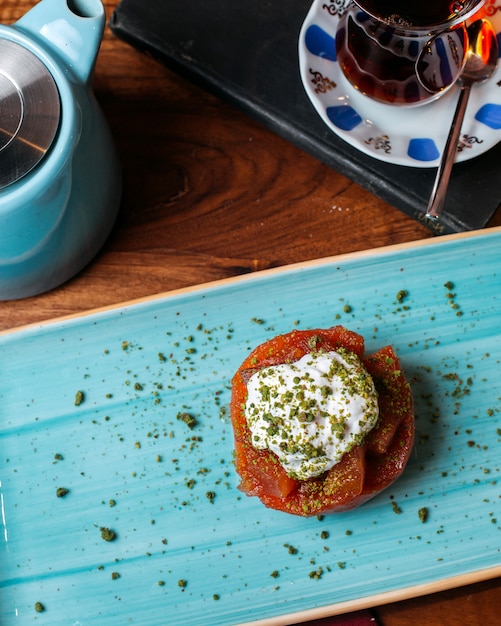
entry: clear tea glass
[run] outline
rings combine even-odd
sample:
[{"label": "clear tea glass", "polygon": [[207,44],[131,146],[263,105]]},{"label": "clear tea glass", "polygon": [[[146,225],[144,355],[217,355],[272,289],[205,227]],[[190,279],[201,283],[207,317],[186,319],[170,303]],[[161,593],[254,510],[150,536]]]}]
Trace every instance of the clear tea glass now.
[{"label": "clear tea glass", "polygon": [[448,0],[355,0],[340,20],[336,35],[336,48],[339,65],[352,85],[366,95],[381,102],[398,105],[415,106],[436,99],[454,84],[461,73],[468,44],[466,22],[480,10],[486,0],[469,0],[452,2]]}]

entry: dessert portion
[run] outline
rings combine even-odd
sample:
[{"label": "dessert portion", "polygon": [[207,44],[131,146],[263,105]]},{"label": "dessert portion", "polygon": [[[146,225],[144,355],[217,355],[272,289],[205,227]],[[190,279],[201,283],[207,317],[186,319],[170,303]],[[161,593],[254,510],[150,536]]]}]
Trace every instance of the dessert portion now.
[{"label": "dessert portion", "polygon": [[258,496],[267,507],[303,516],[310,516],[352,509],[376,495],[400,476],[408,460],[414,439],[414,416],[411,390],[392,346],[387,346],[370,355],[365,355],[363,337],[339,325],[329,329],[297,330],[273,338],[254,349],[240,366],[232,381],[231,416],[235,439],[236,469],[241,479],[240,490],[251,496]]}]

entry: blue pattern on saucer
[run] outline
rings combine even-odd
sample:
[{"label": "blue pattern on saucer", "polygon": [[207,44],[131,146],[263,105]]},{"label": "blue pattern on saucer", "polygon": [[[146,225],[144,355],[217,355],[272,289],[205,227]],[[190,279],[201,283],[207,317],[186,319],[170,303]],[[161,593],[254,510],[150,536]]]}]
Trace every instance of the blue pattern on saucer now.
[{"label": "blue pattern on saucer", "polygon": [[330,121],[338,128],[345,131],[350,131],[357,127],[363,121],[361,117],[353,107],[346,105],[340,105],[342,106],[327,107],[326,113]]},{"label": "blue pattern on saucer", "polygon": [[330,35],[317,25],[312,25],[307,30],[305,34],[305,44],[307,48],[313,55],[330,60],[334,62],[337,61],[337,56],[335,46],[335,38]]},{"label": "blue pattern on saucer", "polygon": [[408,153],[409,157],[418,161],[429,162],[436,160],[440,157],[440,153],[433,139],[427,138],[414,138],[409,141]]},{"label": "blue pattern on saucer", "polygon": [[475,116],[476,120],[481,122],[490,128],[497,130],[501,130],[501,105],[493,104],[484,104],[478,111]]}]

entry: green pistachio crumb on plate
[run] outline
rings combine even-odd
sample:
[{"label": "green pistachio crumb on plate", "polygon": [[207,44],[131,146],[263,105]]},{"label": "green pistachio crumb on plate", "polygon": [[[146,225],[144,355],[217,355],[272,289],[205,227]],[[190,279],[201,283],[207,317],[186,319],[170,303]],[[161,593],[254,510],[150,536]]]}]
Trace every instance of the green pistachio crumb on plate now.
[{"label": "green pistachio crumb on plate", "polygon": [[287,543],[286,543],[282,545],[287,549],[288,553],[288,554],[295,555],[298,553],[298,549],[291,545]]},{"label": "green pistachio crumb on plate", "polygon": [[193,429],[197,424],[198,423],[195,417],[190,414],[186,412],[185,412],[178,413],[177,418],[180,421],[184,422],[188,427],[188,428]]},{"label": "green pistachio crumb on plate", "polygon": [[395,501],[392,501],[391,504],[393,510],[396,514],[400,514],[402,513],[402,509],[399,506]]},{"label": "green pistachio crumb on plate", "polygon": [[113,541],[116,537],[116,533],[112,530],[106,527],[101,527],[100,530],[102,539],[108,542],[109,542]]},{"label": "green pistachio crumb on plate", "polygon": [[261,325],[265,323],[263,319],[255,317],[254,316],[251,320],[252,322],[256,324]]},{"label": "green pistachio crumb on plate", "polygon": [[407,290],[401,289],[403,290],[398,291],[396,295],[396,299],[398,303],[401,303],[408,297],[409,293]]},{"label": "green pistachio crumb on plate", "polygon": [[318,580],[322,577],[323,573],[323,569],[322,567],[318,567],[317,570],[312,571],[308,574],[309,578],[313,579]]}]

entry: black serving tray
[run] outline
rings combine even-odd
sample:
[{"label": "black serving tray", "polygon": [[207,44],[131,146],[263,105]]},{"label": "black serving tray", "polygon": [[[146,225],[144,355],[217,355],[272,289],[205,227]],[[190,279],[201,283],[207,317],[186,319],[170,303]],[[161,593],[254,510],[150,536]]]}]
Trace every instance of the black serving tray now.
[{"label": "black serving tray", "polygon": [[298,63],[298,35],[311,5],[311,0],[278,1],[272,0],[254,0],[250,3],[230,0],[122,0],[111,17],[110,27],[116,35],[239,108],[278,134],[377,195],[439,234],[465,231],[483,228],[501,203],[501,186],[499,182],[501,155],[501,143],[480,157],[455,165],[441,222],[434,224],[425,218],[425,209],[433,185],[436,169],[405,167],[384,163],[360,152],[332,133],[319,118],[308,98],[301,82]]}]

